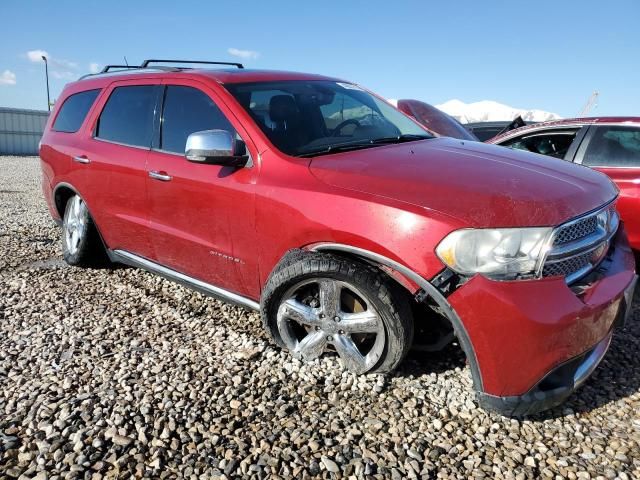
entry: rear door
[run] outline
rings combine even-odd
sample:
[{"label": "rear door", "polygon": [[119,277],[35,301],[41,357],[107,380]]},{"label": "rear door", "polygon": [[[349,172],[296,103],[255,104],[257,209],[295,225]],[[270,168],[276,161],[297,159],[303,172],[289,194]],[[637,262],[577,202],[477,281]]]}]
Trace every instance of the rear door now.
[{"label": "rear door", "polygon": [[88,138],[84,141],[82,154],[86,162],[87,187],[85,193],[86,200],[108,248],[125,250],[148,258],[152,253],[149,237],[146,185],[146,164],[151,145],[154,114],[160,88],[159,81],[137,79],[133,81],[113,82],[102,95],[88,133]]},{"label": "rear door", "polygon": [[186,140],[189,134],[202,130],[223,129],[238,135],[247,144],[248,152],[255,158],[256,153],[244,132],[226,107],[208,86],[189,79],[172,79],[164,85],[161,118],[153,149],[149,154],[147,183],[148,187],[151,236],[155,259],[163,265],[194,278],[237,293],[254,296],[258,288],[257,259],[255,254],[254,187],[258,166],[238,168],[188,162],[184,156]]},{"label": "rear door", "polygon": [[616,183],[620,190],[620,194],[617,207],[624,222],[631,243],[634,249],[640,249],[640,126],[612,125],[602,125],[591,127],[576,155],[576,163],[591,167],[606,174]]}]

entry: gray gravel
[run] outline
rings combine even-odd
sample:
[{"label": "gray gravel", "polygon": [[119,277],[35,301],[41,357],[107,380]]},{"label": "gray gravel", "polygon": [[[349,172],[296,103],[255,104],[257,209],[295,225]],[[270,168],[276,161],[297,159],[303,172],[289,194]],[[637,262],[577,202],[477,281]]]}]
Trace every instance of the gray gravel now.
[{"label": "gray gravel", "polygon": [[177,477],[198,478],[314,478],[640,478],[640,330],[637,310],[627,329],[615,338],[608,356],[591,380],[563,406],[546,415],[519,422],[478,410],[472,393],[470,373],[459,350],[454,347],[436,355],[411,355],[394,375],[357,377],[342,371],[333,357],[303,365],[272,345],[263,334],[257,314],[210,299],[142,271],[127,268],[84,270],[62,264],[58,229],[50,219],[41,196],[38,159],[4,157],[0,159],[0,478],[85,478]]}]

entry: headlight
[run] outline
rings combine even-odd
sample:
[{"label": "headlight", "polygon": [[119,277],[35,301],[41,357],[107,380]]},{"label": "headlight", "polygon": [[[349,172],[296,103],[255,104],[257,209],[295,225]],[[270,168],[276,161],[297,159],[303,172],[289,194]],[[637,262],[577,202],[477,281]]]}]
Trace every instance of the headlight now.
[{"label": "headlight", "polygon": [[436,248],[437,255],[449,268],[462,275],[468,276],[478,273],[494,279],[505,280],[521,278],[529,278],[535,275],[538,260],[543,253],[552,228],[538,228],[475,229],[457,230],[448,235]]}]

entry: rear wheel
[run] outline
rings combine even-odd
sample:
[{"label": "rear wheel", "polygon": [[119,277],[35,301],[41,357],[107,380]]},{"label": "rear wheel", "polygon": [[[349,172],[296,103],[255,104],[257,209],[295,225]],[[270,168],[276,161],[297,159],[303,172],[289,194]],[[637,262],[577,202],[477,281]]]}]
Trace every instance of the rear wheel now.
[{"label": "rear wheel", "polygon": [[62,229],[62,233],[63,253],[64,259],[68,264],[76,266],[95,266],[104,263],[105,259],[104,249],[102,243],[86,205],[82,198],[77,195],[73,195],[67,202],[64,214]]},{"label": "rear wheel", "polygon": [[373,267],[354,261],[325,254],[309,253],[298,255],[295,259],[280,266],[270,278],[263,296],[263,320],[275,341],[299,359],[310,361],[324,354],[336,353],[345,368],[359,374],[370,372],[386,372],[394,369],[402,360],[410,347],[413,333],[413,319],[406,294],[397,284]]}]

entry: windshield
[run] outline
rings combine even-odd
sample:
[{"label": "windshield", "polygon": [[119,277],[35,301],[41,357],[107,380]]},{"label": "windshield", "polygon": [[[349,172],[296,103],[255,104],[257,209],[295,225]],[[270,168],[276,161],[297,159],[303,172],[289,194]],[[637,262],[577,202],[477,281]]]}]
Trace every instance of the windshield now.
[{"label": "windshield", "polygon": [[368,148],[383,144],[418,140],[432,137],[426,130],[388,104],[353,84],[320,80],[308,80],[232,84],[224,85],[227,89],[247,111],[272,143],[284,153],[295,156],[308,156],[350,149]]}]

